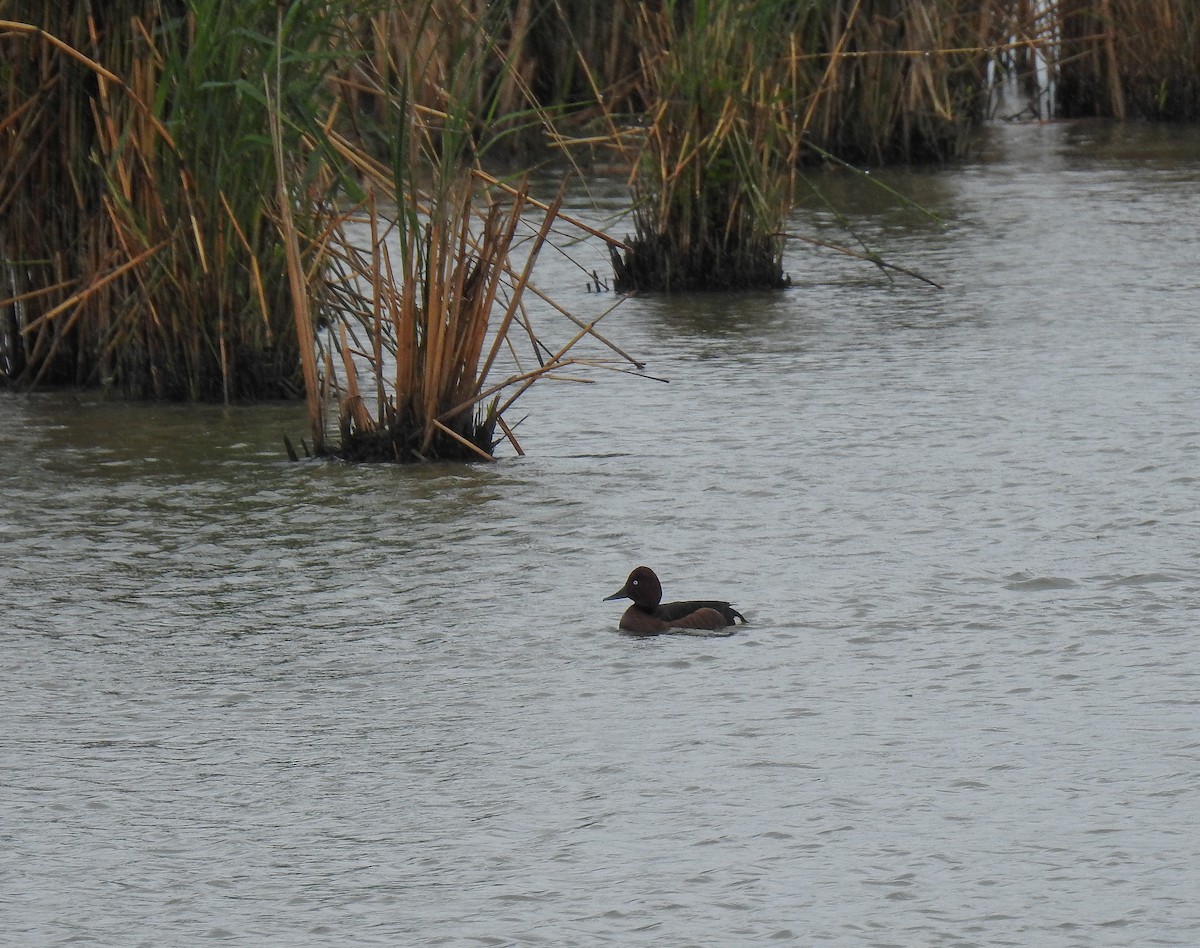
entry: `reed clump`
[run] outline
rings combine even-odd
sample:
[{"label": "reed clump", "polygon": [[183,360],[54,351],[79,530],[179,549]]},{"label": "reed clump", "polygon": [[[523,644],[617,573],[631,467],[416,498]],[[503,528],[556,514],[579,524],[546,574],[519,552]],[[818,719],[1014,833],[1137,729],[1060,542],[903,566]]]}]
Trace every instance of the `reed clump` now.
[{"label": "reed clump", "polygon": [[[759,43],[772,35],[764,26],[771,15],[786,15],[784,5],[749,2],[679,4],[668,2],[659,8],[643,7],[639,14],[643,55],[641,95],[650,104],[631,180],[636,231],[625,254],[613,250],[615,288],[620,292],[778,288],[787,284],[782,269],[782,216],[790,205],[791,168],[794,160],[785,106],[771,65],[780,51],[775,43]],[[758,31],[747,30],[751,18],[757,18]]]},{"label": "reed clump", "polygon": [[5,61],[4,160],[0,162],[0,244],[6,286],[0,353],[3,376],[19,385],[104,386],[137,397],[225,401],[296,396],[300,390],[298,342],[292,324],[282,245],[269,213],[274,191],[274,166],[262,76],[279,74],[288,91],[286,135],[292,148],[320,112],[327,57],[312,51],[337,33],[339,20],[330,4],[300,1],[287,10],[264,0],[230,3],[213,0],[115,0],[105,4],[4,3],[9,19],[0,39]]},{"label": "reed clump", "polygon": [[[321,381],[309,402],[335,404],[337,440],[326,440],[323,418],[313,436],[318,452],[351,461],[491,460],[503,421],[498,392],[505,386],[484,387],[518,311],[533,264],[555,215],[547,212],[525,267],[516,272],[508,259],[531,201],[527,186],[519,188],[510,199],[481,206],[481,179],[467,172],[431,204],[421,207],[413,200],[388,219],[373,197],[351,214],[335,213],[320,293],[332,318],[311,358]],[[499,326],[492,327],[493,311],[503,307]],[[538,366],[545,373],[555,366]]]},{"label": "reed clump", "polygon": [[[493,460],[496,444],[507,438],[518,455],[524,452],[503,415],[538,379],[553,377],[568,366],[638,369],[641,365],[602,336],[595,326],[616,304],[586,323],[551,301],[530,281],[534,266],[556,225],[562,223],[561,196],[547,206],[533,199],[526,181],[512,187],[478,170],[463,172],[435,193],[405,192],[398,202],[380,166],[364,153],[353,153],[353,161],[373,175],[365,201],[347,210],[330,204],[316,240],[302,236],[285,209],[281,215],[300,325],[323,326],[302,349],[311,434],[316,455],[360,462],[466,461]],[[567,341],[551,348],[536,328],[526,305],[530,295],[574,326]],[[576,344],[590,337],[612,352],[609,358],[576,357]],[[307,300],[317,301],[318,312],[307,312]],[[522,359],[517,347],[522,339],[529,354]]]},{"label": "reed clump", "polygon": [[[296,188],[280,188],[279,223],[286,247],[309,409],[310,430],[317,454],[355,461],[491,460],[498,441],[507,438],[518,453],[522,450],[503,413],[535,382],[573,364],[613,367],[609,358],[577,358],[573,349],[585,338],[600,342],[623,367],[638,364],[599,335],[593,320],[585,323],[546,297],[532,284],[532,269],[556,226],[577,226],[561,214],[561,197],[548,204],[536,201],[526,180],[509,184],[485,172],[479,162],[511,128],[481,123],[474,94],[496,62],[496,46],[436,16],[442,0],[430,0],[405,12],[419,23],[422,42],[400,47],[389,41],[360,64],[355,83],[380,111],[356,118],[378,124],[378,134],[352,138],[327,123],[323,139],[339,164],[353,170],[363,189],[363,198],[350,206],[325,201],[310,228],[295,216]],[[546,344],[526,305],[529,297],[574,326],[566,343]],[[278,180],[295,182],[294,156],[287,155],[276,132]],[[305,342],[306,327],[322,327]],[[386,143],[386,161],[374,155]]]},{"label": "reed clump", "polygon": [[726,3],[671,3],[639,13],[637,47],[643,51],[639,96],[648,104],[643,128],[621,133],[639,148],[631,179],[636,233],[626,254],[613,253],[617,290],[662,291],[785,287],[789,282],[782,270],[783,220],[790,207],[796,169],[807,162],[828,160],[881,162],[942,160],[964,153],[970,130],[986,111],[986,63],[998,28],[990,9],[953,0],[915,4],[876,0],[798,4],[777,0],[732,0]]}]

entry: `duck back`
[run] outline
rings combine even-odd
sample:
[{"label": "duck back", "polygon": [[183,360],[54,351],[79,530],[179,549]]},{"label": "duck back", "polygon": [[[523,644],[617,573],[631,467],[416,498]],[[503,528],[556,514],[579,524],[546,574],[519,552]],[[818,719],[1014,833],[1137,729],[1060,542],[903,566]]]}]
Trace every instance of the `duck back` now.
[{"label": "duck back", "polygon": [[[735,625],[735,619],[739,619],[744,623],[746,619],[727,602],[721,601],[682,601],[659,604],[654,611],[654,617],[669,623],[678,621],[695,614],[704,615],[703,610],[710,610],[718,614],[723,620],[723,625]],[[708,626],[692,626],[698,628]]]}]

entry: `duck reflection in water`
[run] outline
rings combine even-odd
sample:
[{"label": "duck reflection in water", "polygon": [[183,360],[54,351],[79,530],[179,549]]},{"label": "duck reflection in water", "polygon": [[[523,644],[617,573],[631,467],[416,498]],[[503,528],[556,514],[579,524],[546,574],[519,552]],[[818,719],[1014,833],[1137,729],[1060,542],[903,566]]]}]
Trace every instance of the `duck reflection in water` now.
[{"label": "duck reflection in water", "polygon": [[622,615],[619,625],[620,630],[637,635],[653,635],[678,630],[720,630],[735,625],[735,620],[747,621],[728,602],[711,600],[662,603],[662,589],[658,577],[649,567],[639,566],[630,573],[623,587],[604,601],[628,598],[634,602]]}]

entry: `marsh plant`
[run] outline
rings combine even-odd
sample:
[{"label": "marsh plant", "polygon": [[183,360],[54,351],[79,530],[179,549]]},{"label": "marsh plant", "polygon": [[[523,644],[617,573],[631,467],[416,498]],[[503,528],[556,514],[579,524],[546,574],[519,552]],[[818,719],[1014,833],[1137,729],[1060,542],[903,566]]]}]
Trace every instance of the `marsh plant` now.
[{"label": "marsh plant", "polygon": [[641,10],[637,47],[642,50],[641,93],[648,104],[642,127],[624,136],[639,148],[631,177],[636,232],[629,253],[613,255],[618,289],[659,290],[770,288],[788,285],[782,269],[783,223],[790,208],[797,167],[809,162],[943,159],[964,152],[968,133],[985,109],[989,43],[997,30],[987,8],[968,16],[959,0],[915,4],[865,0],[849,3],[793,3],[780,0],[668,3]]},{"label": "marsh plant", "polygon": [[110,3],[5,3],[5,13],[27,16],[2,36],[5,79],[5,161],[0,162],[0,245],[8,300],[0,333],[0,368],[12,383],[106,387],[132,396],[225,401],[299,395],[299,362],[280,237],[271,217],[276,182],[263,75],[278,76],[286,89],[284,134],[292,150],[321,114],[328,45],[340,25],[328,3],[298,2],[286,9],[262,0],[234,4],[215,0],[114,0]]},{"label": "marsh plant", "polygon": [[[636,368],[637,362],[606,341],[595,327],[603,312],[587,323],[543,295],[532,283],[533,266],[557,227],[591,230],[561,214],[561,195],[547,204],[534,198],[526,178],[506,183],[483,170],[481,159],[513,132],[513,125],[481,122],[479,108],[491,115],[497,102],[477,99],[482,74],[509,58],[478,34],[436,16],[441,4],[434,0],[407,12],[420,40],[402,46],[382,36],[376,54],[359,65],[357,89],[374,103],[377,132],[367,144],[326,127],[325,137],[342,167],[353,169],[364,193],[358,203],[326,202],[319,207],[315,224],[307,233],[290,208],[303,206],[293,193],[280,193],[280,219],[285,238],[299,335],[318,327],[301,346],[315,453],[357,461],[488,460],[501,438],[523,451],[503,413],[535,382],[572,365]],[[531,297],[542,314],[569,328],[566,340],[551,346],[529,310]],[[605,358],[578,358],[573,349],[586,338],[606,349]],[[289,160],[277,134],[278,178],[289,180]],[[548,121],[535,102],[519,113],[535,121]],[[512,87],[497,81],[492,90],[525,88],[519,80]],[[380,141],[386,144],[386,159],[375,157]],[[390,28],[391,20],[372,22],[375,29]],[[335,407],[336,419],[326,418],[326,407]]]},{"label": "marsh plant", "polygon": [[1062,41],[1057,63],[1058,114],[1065,116],[1092,116],[1195,121],[1200,115],[1200,5],[1193,0],[1063,0],[1053,5],[1054,16],[1050,24],[1056,34],[1046,39]]},{"label": "marsh plant", "polygon": [[[644,97],[648,103],[643,130],[633,133],[638,149],[631,178],[635,231],[626,253],[612,252],[617,291],[724,290],[783,286],[781,219],[790,206],[791,172],[795,158],[786,104],[781,98],[774,65],[782,51],[779,36],[786,35],[790,4],[747,2],[646,5],[639,12]],[[778,29],[769,29],[766,23],[774,18]]]},{"label": "marsh plant", "polygon": [[[385,211],[372,197],[352,213],[334,212],[318,287],[304,284],[299,292],[322,298],[326,311],[336,314],[308,351],[306,371],[317,383],[310,388],[310,424],[317,453],[356,461],[491,460],[498,440],[508,439],[516,453],[524,453],[503,413],[537,380],[577,364],[612,367],[608,360],[576,358],[572,349],[587,336],[607,344],[592,322],[575,321],[570,337],[552,351],[530,317],[525,297],[540,295],[529,281],[537,259],[559,217],[559,201],[538,208],[525,182],[513,188],[480,173],[466,172],[439,196]],[[638,365],[613,348],[617,364]],[[335,406],[336,420],[323,417],[325,405]],[[305,280],[299,265],[292,270],[297,280]],[[560,308],[556,315],[575,319]]]}]

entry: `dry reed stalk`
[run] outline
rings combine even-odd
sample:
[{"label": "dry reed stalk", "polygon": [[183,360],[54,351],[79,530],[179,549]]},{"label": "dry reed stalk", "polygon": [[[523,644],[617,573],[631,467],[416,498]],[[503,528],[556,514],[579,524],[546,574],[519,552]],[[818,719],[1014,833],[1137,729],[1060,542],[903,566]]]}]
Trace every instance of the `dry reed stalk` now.
[{"label": "dry reed stalk", "polygon": [[277,196],[281,238],[284,246],[286,269],[299,355],[303,376],[310,431],[315,452],[322,454],[325,450],[324,400],[321,396],[317,368],[317,348],[310,305],[309,285],[302,265],[299,236],[294,220],[291,195],[288,188],[289,176],[285,161],[281,119],[278,104],[280,87],[279,76],[275,75],[275,105],[270,114],[270,130],[277,177]]},{"label": "dry reed stalk", "polygon": [[497,418],[497,424],[501,429],[505,436],[519,456],[525,456],[525,452],[516,438],[514,432],[504,420],[503,417],[498,415]]},{"label": "dry reed stalk", "polygon": [[[372,311],[372,363],[378,366],[383,364],[383,336],[384,314],[382,304],[382,283],[379,275],[385,272],[390,272],[390,256],[381,239],[379,228],[379,217],[372,193],[368,197],[369,219],[372,255],[371,264],[371,282],[373,306]],[[376,416],[383,418],[387,409],[387,397],[382,372],[377,372],[375,381],[376,395]]]},{"label": "dry reed stalk", "polygon": [[1173,120],[1194,120],[1200,117],[1200,7],[1192,0],[1062,0],[1053,6],[1054,18],[1050,26],[1061,38],[1062,58],[1057,64],[1058,111],[1062,116],[1095,116]]}]

